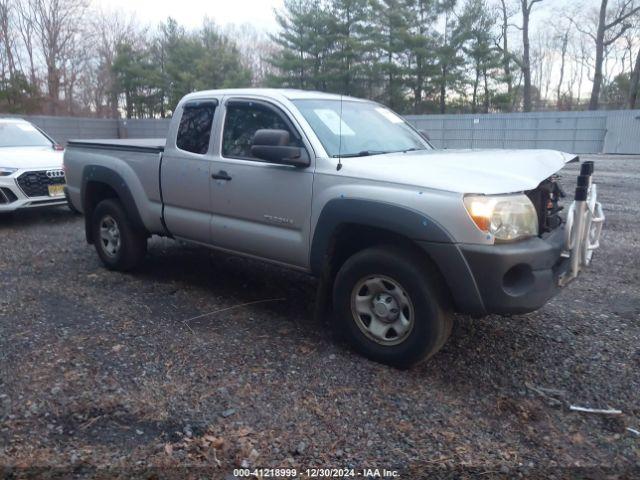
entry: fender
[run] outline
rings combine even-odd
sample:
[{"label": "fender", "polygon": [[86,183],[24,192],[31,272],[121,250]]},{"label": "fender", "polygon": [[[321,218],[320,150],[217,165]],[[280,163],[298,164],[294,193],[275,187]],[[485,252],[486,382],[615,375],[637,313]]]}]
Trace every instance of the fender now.
[{"label": "fender", "polygon": [[445,228],[427,215],[409,208],[378,201],[348,198],[337,198],[326,203],[320,215],[314,232],[310,254],[310,266],[313,273],[318,276],[322,275],[325,256],[333,236],[340,225],[353,224],[381,228],[404,236],[412,240],[430,256],[440,270],[451,292],[456,308],[459,312],[480,316],[486,312],[477,284],[468,265],[453,238]]},{"label": "fender", "polygon": [[116,171],[100,165],[86,165],[83,170],[81,187],[83,211],[85,212],[85,232],[88,243],[93,243],[91,228],[91,215],[86,214],[90,211],[86,195],[88,182],[93,182],[105,184],[114,190],[118,196],[134,228],[145,231],[146,228],[142,220],[133,196],[124,180]]},{"label": "fender", "polygon": [[310,255],[310,262],[311,270],[317,274],[321,271],[325,255],[330,245],[331,239],[337,228],[344,224],[356,224],[385,229],[414,240],[442,243],[452,243],[454,238],[439,224],[424,214],[409,208],[379,201],[350,198],[336,198],[326,203],[318,219],[313,237]]}]

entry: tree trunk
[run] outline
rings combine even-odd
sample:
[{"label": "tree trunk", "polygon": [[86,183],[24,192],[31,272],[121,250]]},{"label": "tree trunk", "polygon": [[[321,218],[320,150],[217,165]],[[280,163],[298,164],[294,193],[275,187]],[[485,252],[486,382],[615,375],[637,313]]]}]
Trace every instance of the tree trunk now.
[{"label": "tree trunk", "polygon": [[125,91],[126,114],[126,118],[129,119],[133,118],[133,107],[131,97],[131,95],[129,91]]},{"label": "tree trunk", "polygon": [[530,9],[528,4],[528,0],[522,0],[522,11],[523,23],[522,27],[523,43],[523,55],[522,70],[524,83],[523,100],[523,107],[525,112],[530,112],[532,108],[531,87],[530,49],[529,34],[529,23]]},{"label": "tree trunk", "polygon": [[49,99],[49,114],[56,116],[59,104],[60,86],[59,72],[55,65],[48,65],[47,70],[47,91]]},{"label": "tree trunk", "polygon": [[488,85],[488,81],[487,68],[485,67],[483,68],[484,90],[484,113],[489,113],[490,99],[489,89]]},{"label": "tree trunk", "polygon": [[639,50],[636,59],[634,68],[631,77],[630,82],[630,86],[628,102],[629,108],[632,109],[636,108],[636,103],[640,87],[640,48]]},{"label": "tree trunk", "polygon": [[446,85],[447,65],[443,63],[442,68],[442,76],[440,86],[440,113],[443,114],[446,112]]},{"label": "tree trunk", "polygon": [[604,50],[604,39],[606,28],[606,16],[608,0],[601,0],[601,4],[596,39],[596,48],[595,67],[592,90],[589,105],[589,110],[597,110],[598,106],[600,91],[603,77],[602,68],[603,70]]},{"label": "tree trunk", "polygon": [[477,94],[479,82],[480,72],[480,70],[478,66],[476,66],[475,73],[475,77],[473,86],[472,103],[472,113],[477,113]]},{"label": "tree trunk", "polygon": [[503,22],[502,27],[502,44],[503,42],[502,50],[503,56],[502,60],[505,78],[507,85],[507,91],[509,98],[511,98],[512,92],[512,84],[513,82],[511,70],[511,61],[508,48],[508,28],[509,18],[507,12],[507,8],[504,0],[502,0],[502,18]]},{"label": "tree trunk", "polygon": [[565,65],[566,56],[568,43],[568,33],[567,31],[562,39],[561,61],[560,74],[557,89],[557,109],[560,110],[562,105],[561,90],[562,84],[564,79]]}]

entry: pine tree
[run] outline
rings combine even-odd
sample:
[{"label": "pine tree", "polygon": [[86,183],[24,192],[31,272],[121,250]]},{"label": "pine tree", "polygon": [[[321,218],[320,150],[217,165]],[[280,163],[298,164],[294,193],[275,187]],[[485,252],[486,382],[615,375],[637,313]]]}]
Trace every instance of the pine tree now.
[{"label": "pine tree", "polygon": [[374,27],[372,37],[372,41],[378,53],[377,70],[384,79],[384,86],[383,93],[379,98],[392,109],[403,110],[406,102],[406,85],[405,78],[407,71],[406,59],[407,49],[406,39],[410,36],[408,19],[410,14],[406,0],[377,0],[373,3]]},{"label": "pine tree", "polygon": [[410,34],[407,40],[409,51],[408,84],[413,93],[413,113],[421,113],[427,108],[423,104],[425,95],[434,93],[429,81],[437,72],[436,64],[437,60],[435,53],[436,49],[436,43],[434,27],[438,17],[436,0],[411,0],[409,4],[409,30]]}]

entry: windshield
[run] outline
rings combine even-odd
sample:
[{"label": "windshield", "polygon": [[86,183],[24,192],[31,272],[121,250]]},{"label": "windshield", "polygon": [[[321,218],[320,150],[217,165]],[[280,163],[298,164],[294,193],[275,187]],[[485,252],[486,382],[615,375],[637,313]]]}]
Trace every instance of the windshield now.
[{"label": "windshield", "polygon": [[411,150],[423,150],[432,149],[429,145],[406,121],[390,110],[375,103],[346,100],[342,102],[342,109],[340,100],[294,100],[293,102],[308,122],[329,155],[333,157],[342,156],[361,156]]},{"label": "windshield", "polygon": [[38,147],[42,146],[51,147],[52,142],[36,128],[28,122],[20,123],[4,123],[0,122],[0,147]]}]

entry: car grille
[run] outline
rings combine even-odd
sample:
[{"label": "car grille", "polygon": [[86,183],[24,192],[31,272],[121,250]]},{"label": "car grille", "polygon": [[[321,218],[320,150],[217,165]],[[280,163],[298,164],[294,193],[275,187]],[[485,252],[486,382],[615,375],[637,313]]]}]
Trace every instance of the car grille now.
[{"label": "car grille", "polygon": [[10,189],[6,188],[0,188],[0,204],[4,204],[11,203],[17,200],[16,196]]},{"label": "car grille", "polygon": [[[65,179],[64,175],[51,178],[51,175],[60,175],[61,170],[57,169],[52,170],[25,172],[16,179],[18,184],[27,197],[49,196],[48,186],[53,185],[65,185]],[[53,174],[50,172],[56,172]]]}]

